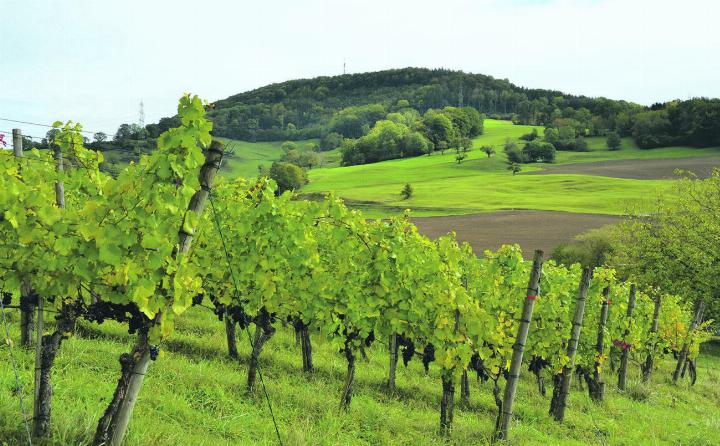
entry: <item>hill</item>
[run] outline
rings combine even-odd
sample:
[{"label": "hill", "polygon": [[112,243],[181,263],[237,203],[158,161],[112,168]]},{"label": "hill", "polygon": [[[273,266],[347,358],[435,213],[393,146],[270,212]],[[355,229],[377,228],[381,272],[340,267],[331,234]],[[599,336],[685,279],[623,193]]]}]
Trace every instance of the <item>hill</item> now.
[{"label": "hill", "polygon": [[539,119],[535,115],[546,110],[550,104],[554,104],[550,111],[558,107],[574,110],[587,109],[592,115],[606,115],[624,110],[637,110],[643,107],[629,102],[570,95],[554,90],[531,89],[518,86],[505,79],[496,79],[490,76],[443,69],[405,68],[374,72],[294,80],[266,86],[214,102],[207,114],[214,122],[214,135],[230,138],[252,140],[302,139],[320,137],[335,112],[347,107],[380,104],[389,112],[395,107],[409,106],[422,113],[429,109],[463,105],[470,106],[487,115],[508,118],[515,114],[521,121],[531,123]]}]

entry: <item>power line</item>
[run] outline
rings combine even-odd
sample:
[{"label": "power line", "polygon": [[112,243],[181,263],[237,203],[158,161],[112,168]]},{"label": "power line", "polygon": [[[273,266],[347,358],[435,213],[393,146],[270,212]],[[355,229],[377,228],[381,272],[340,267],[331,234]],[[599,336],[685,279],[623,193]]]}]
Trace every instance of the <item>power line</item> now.
[{"label": "power line", "polygon": [[[112,151],[125,152],[138,156],[138,151],[140,155],[144,152],[124,147],[101,147],[98,149],[88,148],[88,150],[93,150],[103,152],[108,152]],[[20,136],[33,140],[37,140],[42,143],[42,142],[47,140],[47,137],[41,136],[36,136],[23,134]],[[10,135],[13,133],[9,131],[4,131],[0,130],[0,133]],[[74,147],[79,144],[71,142],[69,144]],[[132,140],[130,141],[139,142],[146,141],[148,140]],[[84,143],[82,146],[84,147]]]},{"label": "power line", "polygon": [[[0,117],[0,121],[4,121],[17,123],[31,125],[53,129],[57,128],[52,125],[45,124],[13,119]],[[103,132],[97,132],[89,130],[80,130],[80,132],[89,134],[104,133],[110,137],[115,137],[115,134],[110,134]]]},{"label": "power line", "polygon": [[[238,283],[235,276],[234,270],[231,263],[230,257],[222,231],[214,203],[212,193],[208,195],[214,219],[222,245],[230,274],[235,290],[235,295],[236,299],[240,295],[239,290]],[[267,402],[276,433],[279,445],[283,446],[282,440],[272,406],[264,381],[259,362],[257,361],[257,370],[263,390],[265,398]],[[255,348],[249,329],[249,325],[246,325],[245,329],[252,352],[253,358],[255,355]],[[260,329],[258,326],[256,330]]]},{"label": "power line", "polygon": [[2,317],[6,335],[7,343],[15,377],[16,383],[19,393],[20,406],[28,441],[29,446],[32,446],[32,438],[28,423],[28,418],[24,406],[23,388],[21,383],[16,361],[12,349],[12,344],[10,336],[9,329],[5,313],[5,306],[0,298],[0,308],[2,311]]}]

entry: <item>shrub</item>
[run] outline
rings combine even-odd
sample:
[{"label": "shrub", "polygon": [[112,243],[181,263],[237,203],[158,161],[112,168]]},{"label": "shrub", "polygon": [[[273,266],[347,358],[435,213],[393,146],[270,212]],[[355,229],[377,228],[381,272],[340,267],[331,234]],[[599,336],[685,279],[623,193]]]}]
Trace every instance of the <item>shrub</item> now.
[{"label": "shrub", "polygon": [[523,149],[522,152],[525,162],[555,162],[556,149],[552,144],[545,142],[537,142],[533,141],[526,144]]},{"label": "shrub", "polygon": [[519,138],[526,141],[533,141],[538,138],[538,134],[537,129],[533,128],[531,132],[523,135]]},{"label": "shrub", "polygon": [[613,131],[608,133],[607,138],[606,145],[607,143],[607,148],[612,151],[619,150],[621,146],[621,139],[619,134],[618,133]]},{"label": "shrub", "polygon": [[403,189],[402,188],[401,194],[405,200],[406,200],[412,197],[413,193],[413,188],[411,184],[410,183],[406,183],[406,184]]}]

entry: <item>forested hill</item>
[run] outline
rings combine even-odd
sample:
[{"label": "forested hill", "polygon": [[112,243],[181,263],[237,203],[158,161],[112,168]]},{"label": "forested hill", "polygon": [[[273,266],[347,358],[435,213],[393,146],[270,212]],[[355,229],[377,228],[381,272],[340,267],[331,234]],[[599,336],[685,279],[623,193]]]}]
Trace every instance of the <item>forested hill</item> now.
[{"label": "forested hill", "polygon": [[215,102],[208,114],[214,122],[214,135],[249,140],[305,139],[319,137],[335,112],[347,107],[381,103],[389,111],[393,108],[411,107],[422,113],[428,109],[463,105],[473,107],[489,116],[512,118],[524,123],[542,124],[544,114],[549,114],[553,110],[571,108],[577,110],[585,108],[593,115],[614,116],[621,111],[642,108],[629,102],[569,95],[554,90],[530,89],[517,86],[506,80],[496,79],[490,76],[443,69],[405,68],[384,71],[295,80],[269,85]]}]

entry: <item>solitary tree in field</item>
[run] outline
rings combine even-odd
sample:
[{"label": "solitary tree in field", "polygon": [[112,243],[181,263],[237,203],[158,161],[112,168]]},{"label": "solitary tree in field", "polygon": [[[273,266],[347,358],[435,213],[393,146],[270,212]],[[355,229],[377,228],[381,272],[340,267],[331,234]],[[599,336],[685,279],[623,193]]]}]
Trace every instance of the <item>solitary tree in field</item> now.
[{"label": "solitary tree in field", "polygon": [[458,153],[456,156],[456,161],[459,165],[466,157],[467,156],[463,153]]},{"label": "solitary tree in field", "polygon": [[517,175],[515,174],[521,171],[521,166],[519,163],[513,162],[508,165],[507,169],[512,172],[513,176]]},{"label": "solitary tree in field", "polygon": [[410,183],[406,183],[406,184],[401,192],[401,194],[405,200],[410,199],[413,194],[413,188],[411,184]]},{"label": "solitary tree in field", "polygon": [[436,145],[436,149],[441,151],[441,155],[444,155],[444,151],[448,149],[448,143],[445,141],[439,141]]},{"label": "solitary tree in field", "polygon": [[619,150],[621,145],[621,139],[618,133],[613,131],[613,132],[608,133],[607,138],[607,145],[608,149],[612,151]]},{"label": "solitary tree in field", "polygon": [[494,148],[491,146],[486,146],[488,145],[481,147],[481,152],[482,150],[486,154],[488,158],[492,156],[492,155],[496,153]]},{"label": "solitary tree in field", "polygon": [[107,139],[107,135],[103,132],[98,132],[94,134],[94,138],[95,142],[99,142],[97,143],[103,142]]}]

